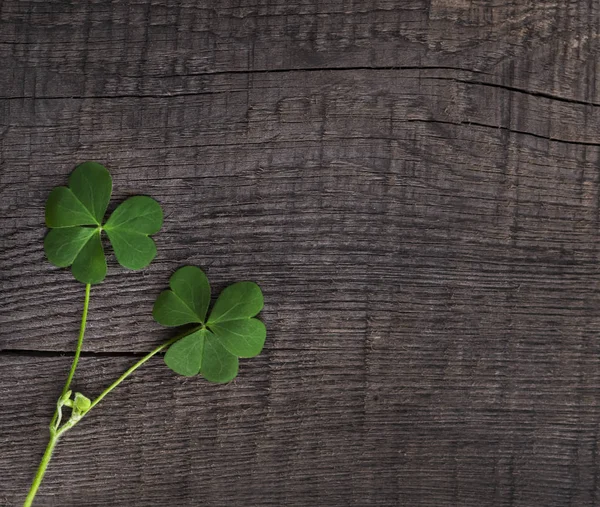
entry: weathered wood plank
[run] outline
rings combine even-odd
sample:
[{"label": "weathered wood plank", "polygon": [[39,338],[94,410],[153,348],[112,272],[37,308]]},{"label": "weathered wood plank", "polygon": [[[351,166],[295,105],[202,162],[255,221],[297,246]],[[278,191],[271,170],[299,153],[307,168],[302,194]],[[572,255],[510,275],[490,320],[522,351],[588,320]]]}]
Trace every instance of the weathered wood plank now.
[{"label": "weathered wood plank", "polygon": [[[166,335],[149,315],[154,298],[166,285],[171,270],[186,262],[205,266],[218,289],[237,278],[253,278],[263,285],[268,303],[264,316],[271,327],[276,319],[292,333],[298,311],[311,316],[308,327],[321,318],[355,327],[368,315],[389,311],[380,304],[387,300],[400,314],[431,300],[432,294],[422,290],[443,277],[445,295],[462,285],[478,286],[496,309],[546,312],[548,306],[564,306],[564,288],[579,302],[597,290],[597,170],[599,146],[594,143],[600,128],[600,108],[562,103],[512,92],[445,80],[413,71],[349,72],[260,76],[249,91],[168,99],[36,100],[41,108],[50,103],[57,117],[50,124],[32,125],[34,118],[16,103],[11,103],[13,123],[5,135],[1,198],[4,256],[3,320],[1,349],[71,350],[81,306],[82,288],[64,271],[49,266],[43,256],[43,206],[51,187],[64,182],[75,161],[91,158],[105,161],[114,173],[116,200],[140,191],[158,197],[167,212],[164,230],[158,235],[159,257],[144,273],[125,273],[112,263],[108,281],[93,290],[88,350],[143,350]],[[534,283],[548,285],[546,307],[540,308],[521,282],[524,270]],[[65,127],[80,139],[60,152],[53,151]],[[148,114],[149,121],[122,127],[125,118]],[[101,119],[102,127],[78,123],[79,116]],[[570,312],[565,333],[581,327]],[[473,312],[480,311],[480,299],[462,301]],[[332,281],[340,293],[324,311],[323,303],[332,299]],[[456,311],[448,305],[437,311],[452,318]],[[424,333],[420,325],[406,334]],[[379,304],[366,304],[366,293]],[[413,265],[425,262],[422,274]]]},{"label": "weathered wood plank", "polygon": [[48,418],[71,358],[59,352],[73,350],[83,296],[82,286],[43,260],[43,206],[48,193],[81,160],[98,159],[115,175],[115,202],[140,191],[158,198],[167,212],[157,260],[143,272],[129,273],[111,264],[107,281],[93,290],[86,351],[76,385],[92,395],[133,361],[127,354],[145,351],[171,334],[151,322],[151,305],[174,269],[187,262],[205,267],[216,290],[237,279],[253,279],[264,288],[269,335],[264,354],[246,362],[236,383],[219,387],[175,377],[156,359],[63,442],[41,492],[40,505],[222,505],[591,506],[599,504],[598,471],[599,314],[600,86],[596,79],[599,50],[600,7],[597,2],[474,2],[466,0],[330,2],[37,2],[0,1],[0,379],[0,503],[18,506],[43,449]]},{"label": "weathered wood plank", "polygon": [[596,80],[600,6],[592,1],[558,2],[554,0],[531,2],[474,2],[467,0],[373,0],[357,2],[334,0],[323,2],[258,1],[241,3],[233,0],[158,2],[17,2],[4,0],[0,14],[0,56],[13,71],[0,77],[0,93],[16,97],[59,96],[168,94],[174,79],[201,74],[247,71],[324,68],[439,67],[476,71],[478,79],[577,101],[600,103],[600,83]]},{"label": "weathered wood plank", "polygon": [[[140,370],[99,406],[95,415],[64,437],[40,493],[40,505],[198,505],[221,506],[243,503],[250,505],[462,505],[466,506],[495,505],[594,505],[598,492],[589,488],[596,473],[599,369],[598,346],[581,346],[578,354],[545,355],[540,347],[506,342],[486,354],[472,348],[473,339],[457,339],[443,350],[437,342],[404,344],[374,338],[367,358],[348,349],[307,350],[301,355],[284,349],[272,350],[256,360],[242,362],[242,375],[228,386],[215,386],[198,379],[181,379],[170,372],[157,360]],[[2,356],[0,366],[2,447],[0,469],[3,500],[6,505],[18,505],[44,446],[48,418],[69,358]],[[75,386],[91,395],[131,362],[128,358],[84,358]],[[520,349],[525,359],[510,358],[513,349]]]}]

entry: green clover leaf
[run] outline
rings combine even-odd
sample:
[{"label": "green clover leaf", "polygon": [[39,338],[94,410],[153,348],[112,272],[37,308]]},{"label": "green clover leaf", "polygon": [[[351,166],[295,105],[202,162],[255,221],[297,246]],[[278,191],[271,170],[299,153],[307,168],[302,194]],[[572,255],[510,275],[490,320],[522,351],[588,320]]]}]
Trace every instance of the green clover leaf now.
[{"label": "green clover leaf", "polygon": [[130,197],[118,206],[104,225],[102,225],[112,191],[112,179],[107,169],[97,162],[84,162],[69,175],[69,187],[58,187],[52,190],[46,204],[46,224],[51,229],[44,241],[44,249],[50,262],[59,267],[66,267],[70,266],[74,277],[82,283],[96,284],[105,279],[107,268],[101,237],[103,231],[107,234],[119,263],[126,268],[136,270],[147,266],[156,255],[156,247],[154,242],[149,236],[159,231],[162,225],[163,215],[160,205],[152,198],[145,196]]},{"label": "green clover leaf", "polygon": [[224,289],[218,298],[208,318],[206,318],[211,296],[211,290],[207,277],[198,267],[186,266],[177,270],[170,278],[170,289],[162,292],[154,303],[153,316],[157,322],[166,326],[195,325],[187,335],[172,344],[165,355],[165,363],[176,373],[186,376],[193,376],[199,373],[207,380],[219,383],[227,383],[238,374],[238,358],[247,358],[256,356],[262,351],[266,337],[266,329],[263,323],[254,317],[262,310],[264,302],[260,287],[252,282],[238,282]]}]

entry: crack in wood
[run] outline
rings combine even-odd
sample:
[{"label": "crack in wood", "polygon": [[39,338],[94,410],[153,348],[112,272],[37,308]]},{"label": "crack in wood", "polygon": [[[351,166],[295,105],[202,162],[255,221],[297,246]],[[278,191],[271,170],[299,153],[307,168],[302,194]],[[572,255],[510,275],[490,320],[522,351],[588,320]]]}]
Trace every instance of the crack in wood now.
[{"label": "crack in wood", "polygon": [[[0,357],[5,356],[39,357],[74,357],[75,351],[47,350],[17,349],[4,349],[0,351]],[[81,351],[80,357],[143,357],[151,351],[144,352],[124,351],[115,352],[102,351]]]}]

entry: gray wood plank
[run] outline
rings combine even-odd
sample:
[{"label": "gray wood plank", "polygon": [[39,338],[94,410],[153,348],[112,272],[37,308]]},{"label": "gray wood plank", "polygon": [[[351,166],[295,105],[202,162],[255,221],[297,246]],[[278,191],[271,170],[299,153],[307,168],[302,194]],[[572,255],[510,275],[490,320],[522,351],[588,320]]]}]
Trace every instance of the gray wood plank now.
[{"label": "gray wood plank", "polygon": [[[241,375],[229,386],[215,386],[198,379],[184,379],[171,373],[158,359],[145,366],[97,407],[96,412],[65,436],[59,447],[40,491],[39,505],[210,505],[418,505],[551,505],[595,505],[598,493],[590,487],[597,472],[599,363],[597,345],[580,346],[579,353],[562,352],[551,356],[542,352],[546,345],[505,344],[485,353],[473,347],[474,340],[456,340],[443,346],[433,341],[419,345],[374,339],[366,358],[348,349],[294,351],[270,348],[259,359],[243,361]],[[19,505],[45,444],[47,422],[69,358],[2,356],[0,366],[2,447],[0,467],[3,501],[8,505]],[[75,387],[92,396],[130,363],[131,358],[83,358]],[[510,354],[515,348],[523,351],[521,361]]]},{"label": "gray wood plank", "polygon": [[194,78],[203,74],[295,69],[340,68],[424,67],[466,69],[477,73],[477,79],[530,92],[548,94],[567,100],[600,103],[600,85],[597,80],[598,28],[599,4],[591,1],[558,2],[554,0],[490,2],[474,2],[467,0],[365,0],[350,3],[342,0],[314,1],[242,1],[226,0],[197,2],[193,0],[158,2],[44,2],[3,0],[1,13],[0,56],[12,71],[0,76],[0,93],[13,97],[169,94],[173,82],[182,77]]},{"label": "gray wood plank", "polygon": [[[156,238],[160,249],[157,261],[141,273],[124,272],[112,259],[108,280],[93,290],[87,350],[144,350],[168,335],[150,319],[151,305],[175,268],[189,262],[206,268],[217,290],[237,279],[254,279],[263,286],[268,303],[264,316],[276,336],[279,323],[292,331],[299,317],[309,328],[322,319],[356,328],[369,313],[410,312],[410,305],[427,305],[440,282],[444,295],[465,284],[477,287],[489,301],[487,308],[515,309],[512,293],[518,307],[544,313],[548,306],[571,305],[555,287],[567,288],[577,302],[589,298],[597,288],[597,184],[599,108],[536,97],[457,82],[452,83],[414,71],[348,72],[259,76],[247,92],[164,99],[151,98],[60,100],[56,106],[59,125],[72,125],[80,140],[59,153],[54,148],[63,135],[62,128],[14,125],[5,135],[0,221],[4,234],[1,349],[72,350],[84,291],[67,272],[46,263],[42,248],[44,202],[53,185],[62,184],[75,163],[90,157],[106,163],[115,176],[115,203],[134,192],[154,195],[166,209],[165,227]],[[124,118],[148,112],[149,122],[120,129]],[[544,308],[531,295],[537,282],[549,287]],[[102,128],[76,122],[81,115],[102,120]],[[472,312],[481,312],[481,299],[462,301]],[[446,305],[435,310],[452,318],[456,310]],[[580,329],[571,312],[563,325]],[[530,277],[531,290],[522,281],[523,272]],[[175,128],[164,126],[166,112]],[[413,333],[424,333],[419,324]]]},{"label": "gray wood plank", "polygon": [[43,2],[3,0],[0,6],[0,444],[0,504],[19,505],[43,450],[49,416],[67,370],[75,343],[84,287],[43,259],[43,205],[52,187],[63,183],[76,163],[93,158],[109,166],[115,181],[114,205],[129,195],[142,192],[156,197],[167,212],[156,261],[141,273],[124,271],[110,257],[107,281],[93,289],[84,357],[76,381],[84,393],[95,394],[139,355],[172,334],[151,321],[151,305],[175,268],[190,263],[205,268],[216,291],[239,279],[254,279],[263,287],[268,340],[262,356],[243,362],[240,378],[226,387],[176,377],[156,358],[62,442],[40,494],[39,505],[222,505],[591,506],[599,504],[598,471],[599,307],[600,91],[597,79],[600,7],[596,2],[474,2],[466,0],[251,2]]}]

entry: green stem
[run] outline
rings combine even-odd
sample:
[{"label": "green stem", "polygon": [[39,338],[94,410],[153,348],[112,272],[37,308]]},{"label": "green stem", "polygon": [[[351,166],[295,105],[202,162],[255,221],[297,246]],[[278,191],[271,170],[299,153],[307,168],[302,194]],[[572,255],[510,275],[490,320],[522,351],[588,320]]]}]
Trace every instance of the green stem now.
[{"label": "green stem", "polygon": [[90,296],[91,284],[87,283],[85,289],[85,296],[84,305],[80,327],[80,330],[75,354],[67,380],[62,392],[63,396],[68,391],[76,370],[78,362],[80,357],[83,341],[86,325],[89,304]]},{"label": "green stem", "polygon": [[114,389],[138,368],[158,353],[167,348],[174,342],[195,331],[195,330],[180,334],[164,343],[143,357],[129,368],[116,380],[105,389],[91,404],[85,415]]},{"label": "green stem", "polygon": [[[56,419],[58,410],[55,414],[50,430],[51,437],[23,507],[30,507],[43,478],[45,472],[51,457],[52,452],[57,443],[60,436],[78,423],[95,406],[106,396],[137,369],[154,356],[165,349],[178,340],[197,330],[193,329],[178,335],[159,346],[149,353],[144,356],[129,368],[116,380],[105,389],[91,404],[87,411],[78,418],[71,418],[59,428],[54,428],[54,423]],[[67,391],[73,375],[69,374],[67,386],[63,391],[63,395]],[[89,295],[88,289],[86,300],[86,310],[84,310],[84,323],[87,310],[87,302]],[[80,348],[81,338],[78,343],[78,351]],[[75,358],[74,362],[75,366],[77,361]],[[76,354],[77,359],[80,354]]]},{"label": "green stem", "polygon": [[[32,505],[34,499],[38,489],[42,481],[53,451],[62,432],[58,432],[56,427],[59,413],[58,403],[57,407],[52,418],[50,426],[50,438],[24,504],[24,507],[28,507]],[[61,394],[61,398],[68,391],[74,376],[80,356],[85,332],[90,297],[91,285],[86,283],[84,305],[77,344],[74,358],[64,387]]]},{"label": "green stem", "polygon": [[38,489],[42,481],[50,460],[53,451],[58,441],[59,437],[55,431],[51,431],[51,437],[48,443],[45,451],[26,499],[23,507],[30,507],[32,504]]},{"label": "green stem", "polygon": [[[63,396],[69,389],[77,367],[81,352],[85,332],[90,296],[91,284],[86,284],[84,306],[81,319],[80,330],[78,339],[74,358],[65,384],[62,391],[61,396]],[[58,416],[58,410],[56,410],[51,421],[51,427],[54,427]]]}]

